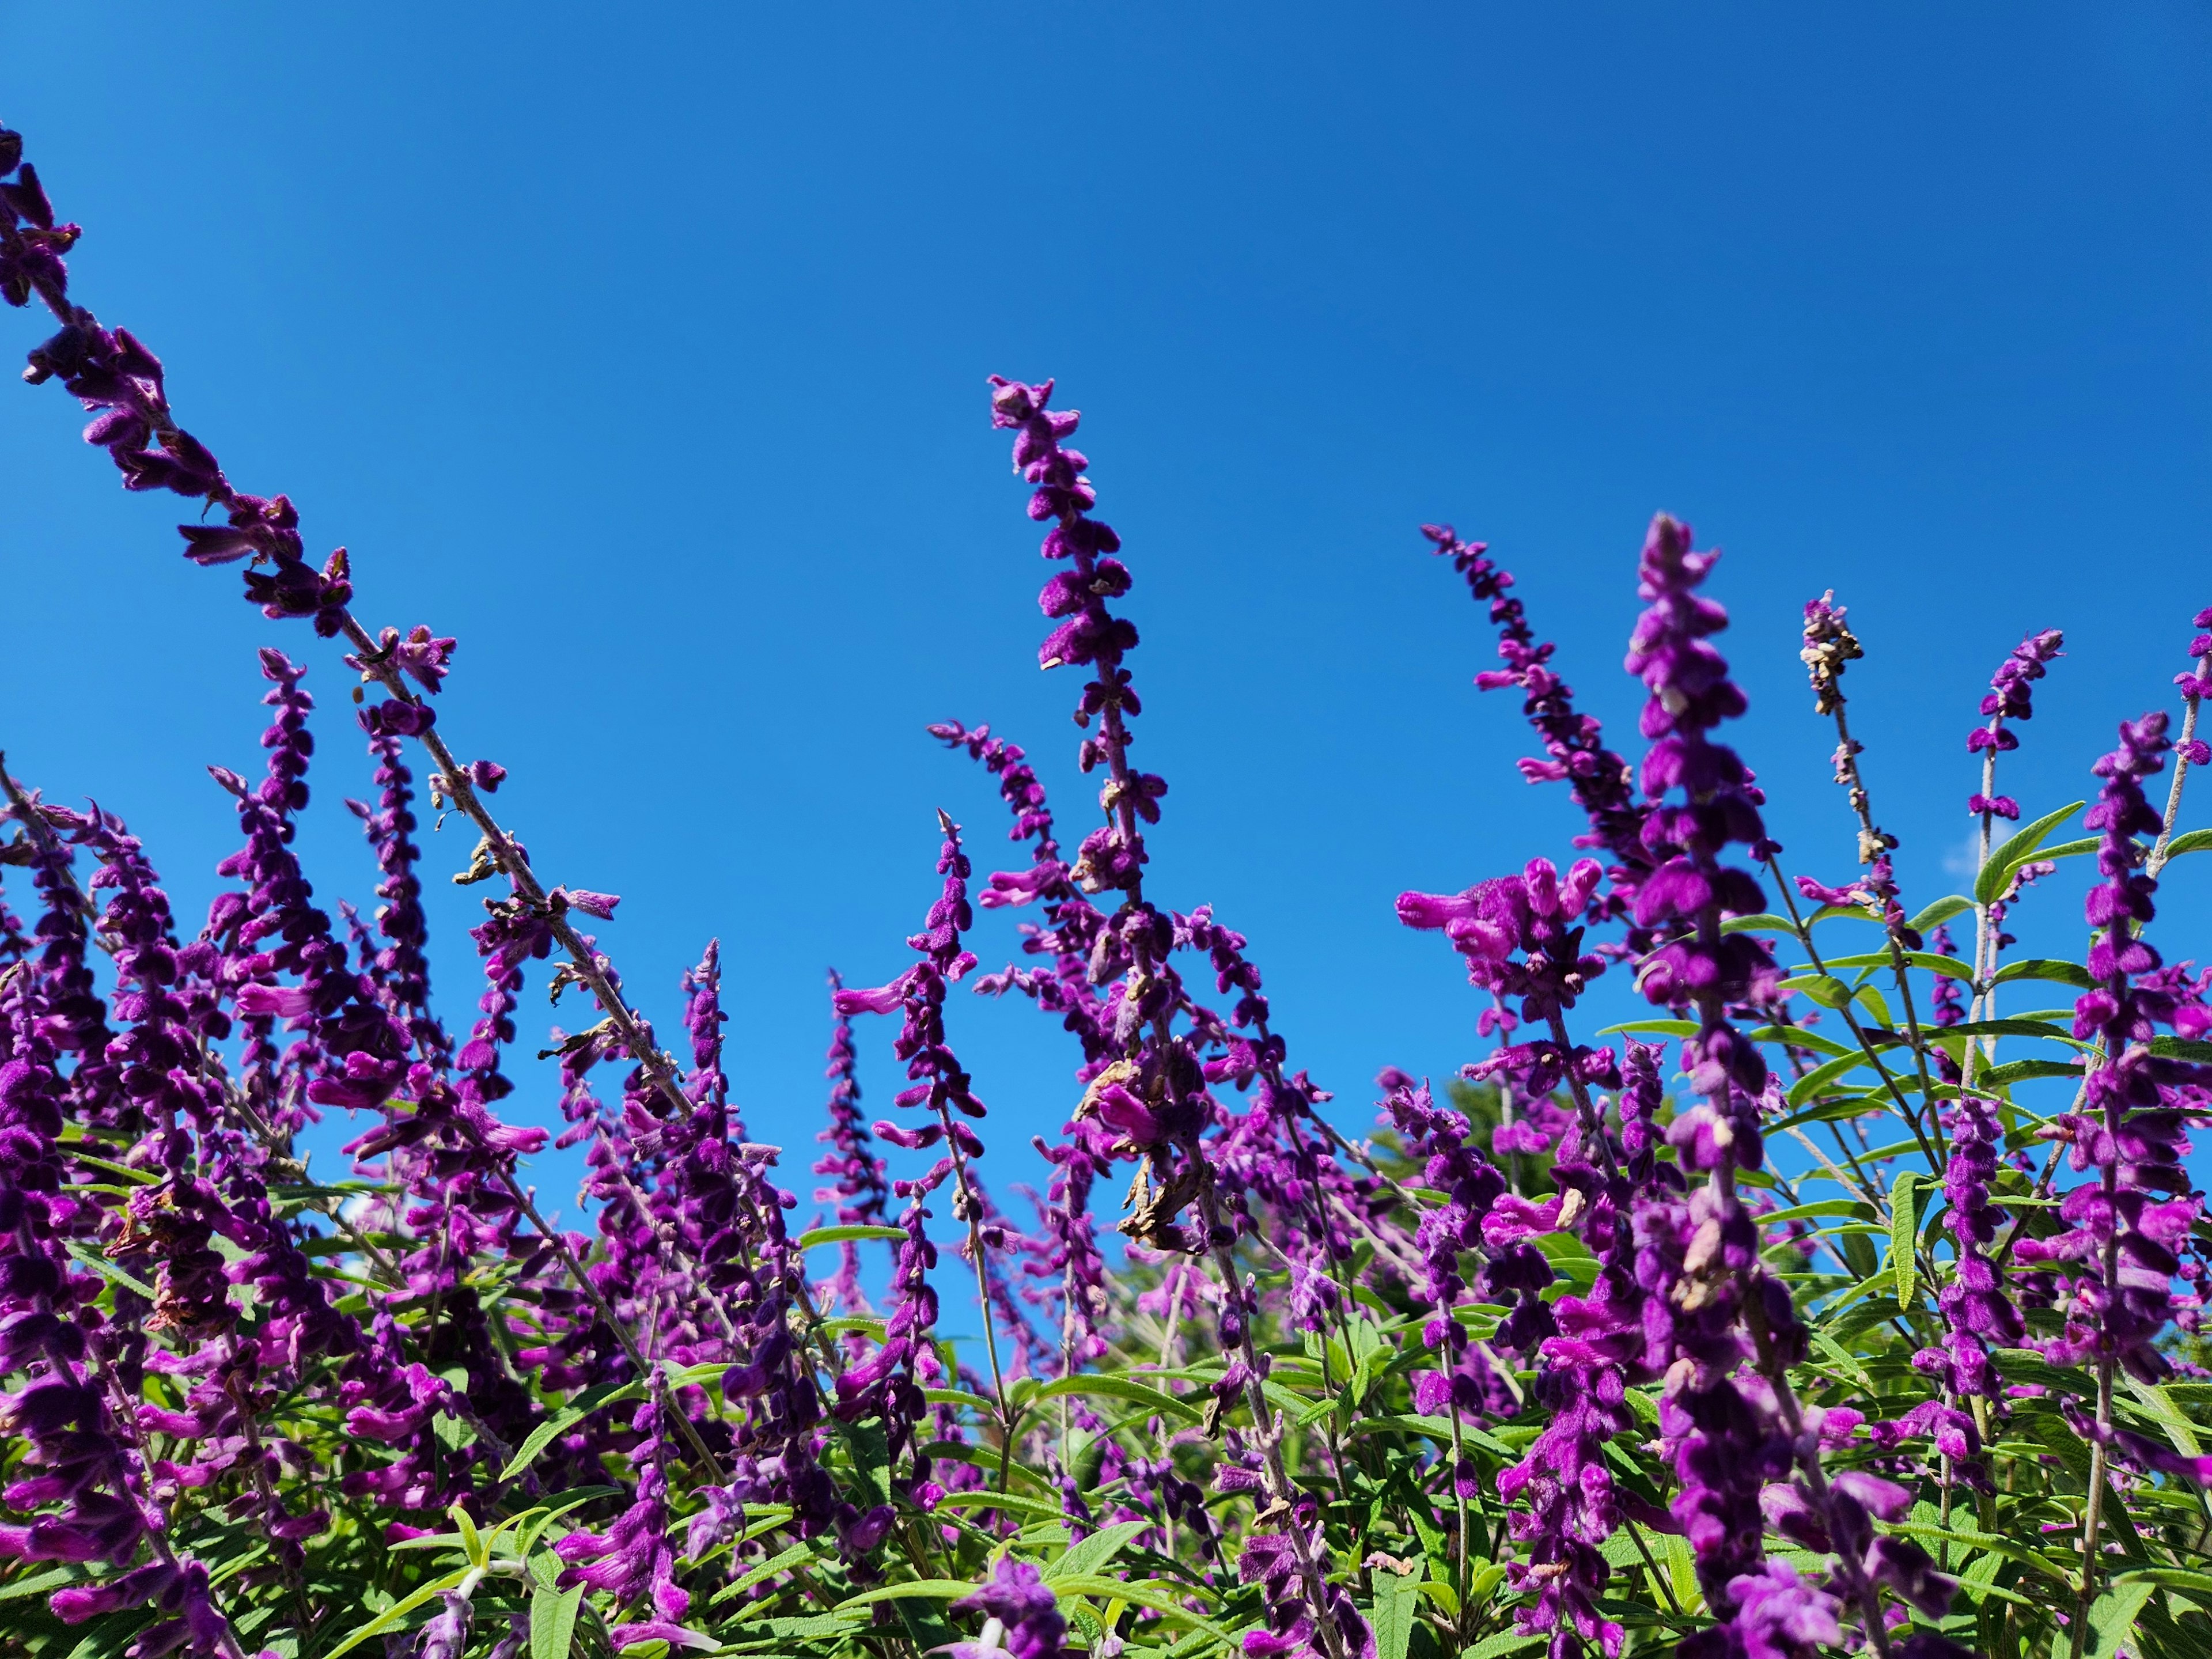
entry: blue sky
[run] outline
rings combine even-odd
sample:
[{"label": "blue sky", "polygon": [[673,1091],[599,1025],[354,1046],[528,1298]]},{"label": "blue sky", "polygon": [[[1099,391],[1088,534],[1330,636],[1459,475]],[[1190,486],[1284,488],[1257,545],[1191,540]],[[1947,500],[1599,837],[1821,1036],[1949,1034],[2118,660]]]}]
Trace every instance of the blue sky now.
[{"label": "blue sky", "polygon": [[[988,862],[1005,823],[985,777],[922,737],[928,720],[988,720],[1031,750],[1071,824],[1089,821],[1066,717],[1078,682],[1036,671],[1036,535],[985,408],[984,376],[1058,377],[1135,574],[1143,764],[1170,780],[1153,890],[1247,932],[1291,1048],[1358,1127],[1382,1064],[1443,1075],[1476,1054],[1474,1000],[1440,941],[1400,930],[1390,901],[1566,854],[1573,809],[1512,770],[1529,744],[1511,704],[1470,689],[1491,635],[1416,526],[1442,518],[1493,544],[1586,704],[1626,741],[1638,698],[1620,670],[1642,527],[1663,506],[1728,551],[1713,583],[1753,711],[1735,735],[1766,784],[1793,868],[1844,879],[1851,837],[1795,654],[1801,602],[1833,586],[1869,647],[1848,682],[1870,780],[1915,904],[1956,887],[1975,700],[2024,630],[2061,625],[2069,637],[2007,784],[2031,809],[2079,797],[2117,720],[2161,704],[2211,580],[2206,298],[2212,25],[2185,6],[1726,7],[606,6],[91,7],[0,3],[0,106],[85,239],[73,264],[83,298],[165,356],[179,411],[246,489],[292,493],[313,548],[350,547],[363,618],[459,636],[441,727],[513,771],[499,801],[550,879],[625,895],[604,938],[637,997],[672,1037],[677,974],[717,933],[728,965],[733,1071],[755,1133],[804,1152],[820,1117],[825,963],[864,983],[890,977],[933,890],[934,807],[962,818]],[[124,495],[54,389],[0,391],[9,650],[0,655],[0,746],[55,799],[100,798],[145,836],[185,916],[200,915],[234,829],[204,764],[254,765],[259,642],[305,654],[327,713],[307,838],[322,896],[365,897],[374,878],[340,798],[368,792],[336,653],[177,557],[172,506]],[[1024,1007],[974,1002],[953,1030],[1007,1151],[1058,1124],[1073,1098],[1063,1039]],[[474,999],[469,894],[437,884],[437,965],[450,1021]],[[2212,859],[2173,866],[2156,938],[2200,956]],[[2060,946],[2079,936],[2078,880],[2037,899],[2030,940]],[[862,1033],[872,1105],[890,1094],[883,1027]],[[433,872],[461,868],[469,844],[453,827],[429,841]],[[518,1114],[552,1115],[550,1078],[529,1066]],[[1003,914],[978,929],[987,963],[1013,952]],[[1609,983],[1589,1024],[1629,1012]]]}]

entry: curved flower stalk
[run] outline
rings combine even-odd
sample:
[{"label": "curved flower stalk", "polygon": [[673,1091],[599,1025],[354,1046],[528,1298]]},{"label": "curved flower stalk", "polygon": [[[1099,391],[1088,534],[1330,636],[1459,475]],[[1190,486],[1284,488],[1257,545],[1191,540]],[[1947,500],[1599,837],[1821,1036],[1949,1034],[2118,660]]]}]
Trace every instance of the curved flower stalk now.
[{"label": "curved flower stalk", "polygon": [[[618,1044],[636,1060],[671,1112],[687,1109],[676,1067],[622,995],[611,966],[568,918],[571,908],[605,917],[612,905],[604,896],[549,886],[538,878],[520,840],[497,824],[484,802],[505,774],[494,762],[460,763],[436,730],[434,696],[449,666],[453,641],[434,637],[426,627],[373,634],[352,616],[349,564],[341,548],[318,570],[307,561],[296,510],[287,497],[248,495],[231,484],[212,453],[174,421],[161,362],[126,330],[109,328],[69,295],[64,255],[79,234],[75,226],[58,226],[35,173],[22,180],[20,136],[5,133],[0,152],[19,180],[0,187],[0,298],[21,307],[37,297],[61,327],[31,353],[25,378],[34,385],[55,379],[96,415],[85,437],[108,451],[130,490],[167,489],[224,511],[226,523],[179,526],[186,556],[204,567],[246,561],[245,596],[271,619],[310,619],[319,638],[343,637],[355,648],[345,660],[386,696],[363,711],[370,735],[417,738],[434,762],[434,799],[448,800],[479,828],[483,839],[469,880],[504,874],[513,891],[475,933],[489,981],[479,1023],[457,1062],[465,1071],[457,1114],[433,1091],[418,1114],[480,1142],[495,1122],[482,1109],[509,1087],[495,1066],[496,1042],[507,1041],[520,963],[558,948],[568,957],[562,970],[592,994]],[[545,1224],[512,1170],[514,1146],[486,1143],[471,1154],[544,1238],[587,1297],[598,1299],[567,1243]],[[645,1369],[635,1333],[617,1327],[615,1334],[639,1369]]]},{"label": "curved flower stalk", "polygon": [[[1601,722],[1573,708],[1571,690],[1549,665],[1556,646],[1537,641],[1519,599],[1509,595],[1515,579],[1488,557],[1486,544],[1463,542],[1449,525],[1420,526],[1438,556],[1449,557],[1500,633],[1498,653],[1508,666],[1478,673],[1474,684],[1485,691],[1512,685],[1524,692],[1523,713],[1543,741],[1548,759],[1516,763],[1529,783],[1566,781],[1590,828],[1573,842],[1577,847],[1604,849],[1613,862],[1606,872],[1609,887],[1592,918],[1600,921],[1626,919],[1638,887],[1653,866],[1641,836],[1649,805],[1636,798],[1632,766],[1603,744]],[[1640,955],[1653,942],[1632,923],[1624,954]]]}]

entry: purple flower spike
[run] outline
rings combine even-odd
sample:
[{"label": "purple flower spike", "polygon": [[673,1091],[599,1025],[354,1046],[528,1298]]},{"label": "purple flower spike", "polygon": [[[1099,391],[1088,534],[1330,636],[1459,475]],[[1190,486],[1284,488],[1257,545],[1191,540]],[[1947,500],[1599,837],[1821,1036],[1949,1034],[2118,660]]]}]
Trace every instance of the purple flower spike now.
[{"label": "purple flower spike", "polygon": [[2021,813],[2014,799],[1995,793],[1993,780],[1996,756],[2018,747],[2018,738],[2005,722],[2032,719],[2033,684],[2047,674],[2047,665],[2062,653],[2063,635],[2058,629],[2048,629],[2027,635],[2000,665],[1979,707],[1986,723],[1972,729],[1966,738],[1967,750],[1984,756],[1983,787],[1969,798],[1969,811],[1988,819],[1997,817],[2016,822]]},{"label": "purple flower spike", "polygon": [[[838,1224],[883,1224],[887,1215],[890,1193],[884,1163],[873,1149],[860,1107],[856,1054],[849,1016],[840,1012],[835,1019],[825,1075],[831,1084],[827,1109],[830,1125],[816,1138],[831,1149],[812,1166],[814,1174],[832,1177],[832,1184],[816,1189],[816,1201],[835,1200]],[[840,1267],[827,1285],[828,1305],[854,1311],[864,1310],[867,1305],[860,1282],[860,1261],[857,1245],[848,1239],[840,1246]],[[833,998],[842,988],[842,981],[833,969],[828,975]]]},{"label": "purple flower spike", "polygon": [[1078,428],[1079,414],[1048,409],[1054,382],[1032,386],[991,376],[993,426],[1014,430],[1013,465],[1036,488],[1029,508],[1032,520],[1058,521],[1042,544],[1044,557],[1069,563],[1041,592],[1038,603],[1047,617],[1060,619],[1038,651],[1041,666],[1092,666],[1075,716],[1080,726],[1098,720],[1098,732],[1081,744],[1080,764],[1086,774],[1103,763],[1109,773],[1100,801],[1110,822],[1085,838],[1073,874],[1084,890],[1139,892],[1146,854],[1138,822],[1158,823],[1165,781],[1128,768],[1126,754],[1133,739],[1126,722],[1142,710],[1122,659],[1139,642],[1134,625],[1109,611],[1108,601],[1125,596],[1133,583],[1127,567],[1111,556],[1121,549],[1119,538],[1108,525],[1087,516],[1097,494],[1085,477],[1088,458],[1061,443]]},{"label": "purple flower spike", "polygon": [[[1600,721],[1574,709],[1572,690],[1549,665],[1556,647],[1536,640],[1520,600],[1509,593],[1515,578],[1488,558],[1486,544],[1462,542],[1450,526],[1424,525],[1421,532],[1463,576],[1474,599],[1487,603],[1489,617],[1499,632],[1498,653],[1508,666],[1478,673],[1474,684],[1485,691],[1512,685],[1524,693],[1523,713],[1543,742],[1547,759],[1519,761],[1519,768],[1529,782],[1565,781],[1590,827],[1573,842],[1577,847],[1603,849],[1613,862],[1607,871],[1609,888],[1593,920],[1624,919],[1633,908],[1638,887],[1652,866],[1641,834],[1650,807],[1635,798],[1631,767],[1603,744]],[[1632,927],[1625,954],[1640,955],[1650,941]]]}]

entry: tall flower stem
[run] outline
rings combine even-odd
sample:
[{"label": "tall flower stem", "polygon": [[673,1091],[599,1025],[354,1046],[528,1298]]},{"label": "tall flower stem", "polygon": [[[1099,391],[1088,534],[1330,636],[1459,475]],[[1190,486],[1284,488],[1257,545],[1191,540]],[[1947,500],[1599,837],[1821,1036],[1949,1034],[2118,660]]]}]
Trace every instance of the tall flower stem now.
[{"label": "tall flower stem", "polygon": [[[2184,688],[2184,712],[2180,736],[2175,746],[2175,766],[2158,836],[2145,860],[2145,873],[2154,880],[2171,855],[2169,850],[2182,801],[2185,780],[2191,768],[2192,757],[2197,752],[2195,737],[2204,686],[2212,683],[2212,653],[2194,658],[2194,673],[2179,676],[2178,681]],[[2199,616],[2199,625],[2212,625],[2212,610]]]},{"label": "tall flower stem", "polygon": [[1316,1632],[1330,1659],[1348,1659],[1336,1625],[1321,1565],[1315,1560],[1304,1526],[1294,1513],[1300,1494],[1289,1478],[1264,1389],[1262,1368],[1251,1331],[1251,1321],[1227,1243],[1228,1230],[1221,1222],[1208,1171],[1196,1194],[1202,1224],[1206,1230],[1212,1264],[1228,1307],[1237,1310],[1239,1335],[1237,1358],[1246,1374],[1245,1394],[1254,1420],[1254,1436],[1262,1449],[1261,1477],[1270,1510],[1280,1506]]}]

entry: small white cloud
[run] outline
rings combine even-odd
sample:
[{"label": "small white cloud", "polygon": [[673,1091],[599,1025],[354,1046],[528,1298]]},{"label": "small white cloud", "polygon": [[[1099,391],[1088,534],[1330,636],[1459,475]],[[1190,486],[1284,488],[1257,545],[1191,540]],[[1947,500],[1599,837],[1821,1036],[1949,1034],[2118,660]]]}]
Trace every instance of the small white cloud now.
[{"label": "small white cloud", "polygon": [[1979,855],[1978,831],[1970,830],[1960,842],[1943,855],[1942,866],[1947,874],[1963,880],[1976,874]]}]

